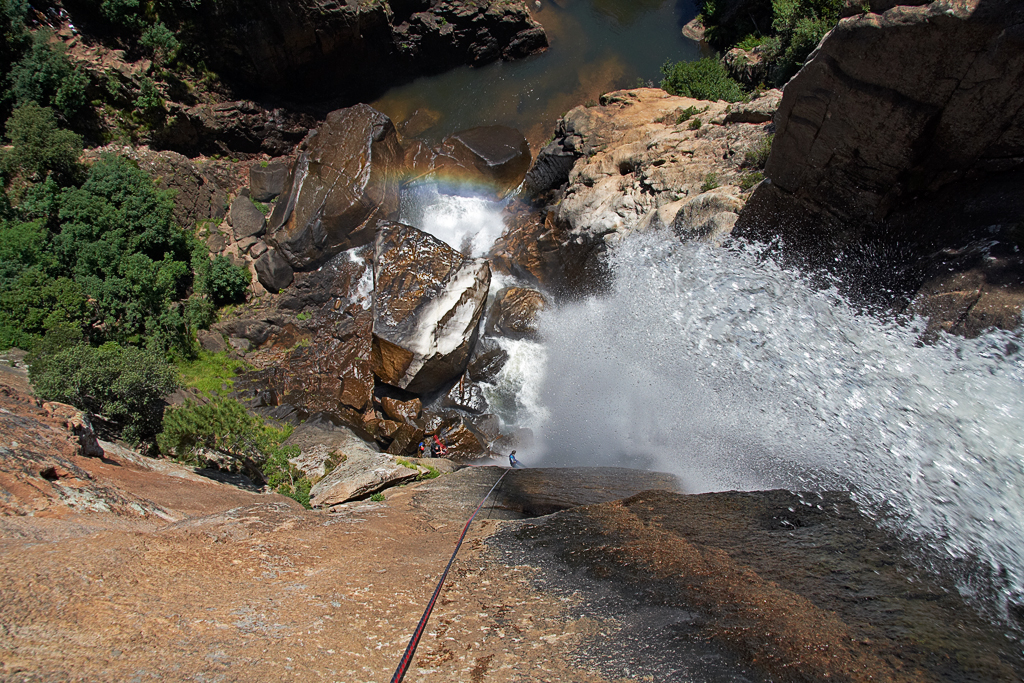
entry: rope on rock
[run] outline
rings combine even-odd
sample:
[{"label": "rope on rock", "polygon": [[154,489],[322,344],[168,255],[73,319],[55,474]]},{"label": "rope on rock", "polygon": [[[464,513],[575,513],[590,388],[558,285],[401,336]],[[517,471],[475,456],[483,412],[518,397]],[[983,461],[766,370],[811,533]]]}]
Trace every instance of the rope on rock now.
[{"label": "rope on rock", "polygon": [[438,582],[434,592],[408,645],[392,678],[390,683],[401,683],[411,663],[417,647],[450,569],[454,562],[465,537],[471,525],[484,504],[511,469],[502,472],[502,474],[483,498],[465,525],[454,551]]}]

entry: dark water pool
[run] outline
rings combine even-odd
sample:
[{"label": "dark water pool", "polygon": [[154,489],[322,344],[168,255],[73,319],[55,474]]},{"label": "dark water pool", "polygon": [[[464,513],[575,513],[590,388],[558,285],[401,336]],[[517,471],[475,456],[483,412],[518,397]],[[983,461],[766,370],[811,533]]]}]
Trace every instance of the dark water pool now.
[{"label": "dark water pool", "polygon": [[421,78],[390,90],[371,105],[393,118],[397,125],[411,118],[408,135],[434,141],[456,131],[480,125],[502,124],[518,128],[527,136],[534,151],[550,136],[557,117],[573,107],[597,99],[603,92],[637,85],[638,78],[657,84],[661,79],[659,68],[666,60],[693,60],[700,57],[699,44],[682,36],[681,27],[698,13],[692,0],[541,0],[539,8],[530,0],[533,16],[546,28],[551,46],[547,52],[516,62],[496,63],[480,68],[462,67],[437,76]]}]

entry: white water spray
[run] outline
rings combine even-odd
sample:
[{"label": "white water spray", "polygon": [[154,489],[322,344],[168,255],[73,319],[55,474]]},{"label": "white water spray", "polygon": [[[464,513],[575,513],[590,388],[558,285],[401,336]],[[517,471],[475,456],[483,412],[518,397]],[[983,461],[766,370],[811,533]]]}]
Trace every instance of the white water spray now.
[{"label": "white water spray", "polygon": [[541,320],[546,370],[538,394],[548,417],[538,430],[538,446],[522,459],[545,465],[624,465],[676,472],[691,492],[782,487],[798,490],[849,489],[867,511],[885,511],[938,551],[954,558],[981,558],[1017,592],[1024,588],[1024,464],[1019,440],[1024,419],[1024,361],[1018,334],[994,331],[974,341],[950,336],[931,346],[919,346],[917,329],[859,314],[836,292],[814,288],[799,274],[762,260],[747,244],[729,250],[679,241],[665,234],[628,238],[611,256],[615,284],[610,295],[552,311]]}]

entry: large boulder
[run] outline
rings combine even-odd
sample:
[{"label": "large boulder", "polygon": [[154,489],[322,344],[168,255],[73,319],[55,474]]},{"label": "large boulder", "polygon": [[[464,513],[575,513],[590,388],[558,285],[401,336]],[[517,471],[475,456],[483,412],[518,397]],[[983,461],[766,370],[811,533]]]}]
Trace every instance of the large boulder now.
[{"label": "large boulder", "polygon": [[435,174],[451,177],[455,180],[479,185],[500,196],[504,196],[519,185],[530,166],[532,158],[528,142],[520,131],[504,126],[495,125],[474,128],[456,133],[442,141],[434,159]]},{"label": "large boulder", "polygon": [[398,210],[400,170],[403,164],[403,155],[394,126],[385,115],[364,104],[331,112],[298,157],[269,221],[266,240],[277,247],[284,259],[296,270],[313,269],[340,251],[371,243],[377,222]]},{"label": "large boulder", "polygon": [[254,200],[264,202],[273,199],[282,193],[288,176],[289,170],[287,165],[279,160],[268,163],[264,162],[250,166],[249,175],[249,184],[251,196]]},{"label": "large boulder", "polygon": [[239,196],[232,203],[228,216],[228,220],[231,225],[235,240],[242,240],[249,237],[256,237],[263,233],[266,222],[266,217],[247,196]]},{"label": "large boulder", "polygon": [[265,252],[256,261],[254,265],[259,282],[270,292],[276,293],[289,286],[294,278],[294,272],[291,266],[280,254],[277,250],[272,249]]},{"label": "large boulder", "polygon": [[468,259],[445,243],[412,227],[394,223],[381,222],[375,245],[372,363],[374,373],[381,381],[414,393],[430,392],[462,374],[466,368],[486,301],[491,276],[489,264],[483,259]]},{"label": "large boulder", "polygon": [[396,458],[391,455],[373,452],[368,447],[357,447],[341,450],[340,461],[331,472],[313,486],[310,492],[310,504],[316,508],[327,508],[370,495],[384,488],[418,477],[420,473],[418,469],[408,467],[397,463]]}]

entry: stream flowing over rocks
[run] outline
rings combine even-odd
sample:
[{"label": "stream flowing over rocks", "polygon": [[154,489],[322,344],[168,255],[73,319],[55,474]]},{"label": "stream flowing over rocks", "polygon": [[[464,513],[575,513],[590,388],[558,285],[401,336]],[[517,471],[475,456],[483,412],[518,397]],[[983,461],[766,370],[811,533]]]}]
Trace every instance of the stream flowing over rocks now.
[{"label": "stream flowing over rocks", "polygon": [[[253,101],[179,103],[146,148],[105,146],[134,160],[174,197],[177,222],[254,276],[250,297],[196,337],[203,350],[244,360],[231,394],[267,420],[291,426],[294,470],[311,479],[310,510],[253,484],[237,461],[208,452],[200,469],[148,457],[97,437],[88,414],[33,398],[21,354],[0,365],[0,661],[1,680],[387,680],[466,520],[503,474],[448,579],[410,676],[463,681],[1018,681],[1024,674],[1024,473],[1020,458],[1024,212],[1024,10],[1013,0],[847,1],[841,19],[789,83],[734,104],[673,96],[653,86],[620,89],[565,112],[540,150],[507,125],[483,125],[419,140],[437,113],[416,110],[398,124],[365,102],[313,115]],[[461,65],[524,57],[546,49],[547,37],[523,1],[207,2],[189,9],[218,52],[216,66],[245,89],[293,98],[328,91],[339,107],[399,81]],[[723,0],[723,16],[768,20],[763,2]],[[734,52],[724,62],[756,83],[759,65]],[[95,68],[124,60],[94,48]],[[216,150],[242,159],[184,157]],[[506,470],[512,450],[526,468]]]}]

